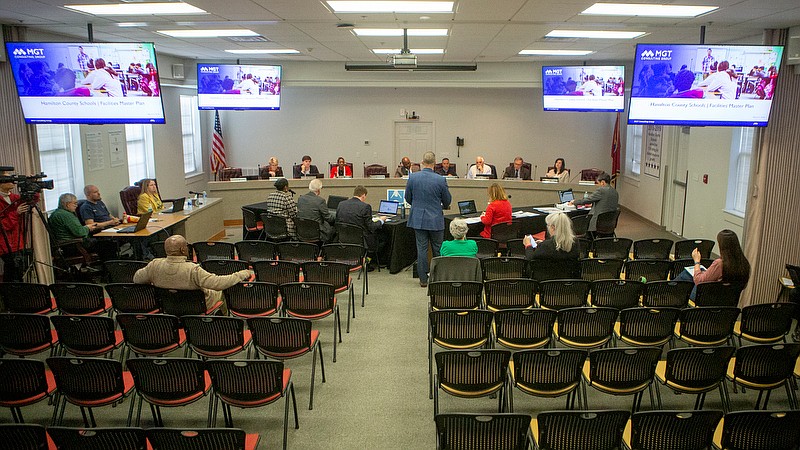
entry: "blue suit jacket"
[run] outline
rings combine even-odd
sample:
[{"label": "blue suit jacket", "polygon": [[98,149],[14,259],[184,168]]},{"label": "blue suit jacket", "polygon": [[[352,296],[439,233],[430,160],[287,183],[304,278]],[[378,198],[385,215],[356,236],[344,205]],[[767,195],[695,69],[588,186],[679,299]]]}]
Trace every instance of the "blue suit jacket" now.
[{"label": "blue suit jacket", "polygon": [[445,178],[435,173],[430,168],[426,168],[421,171],[412,173],[407,182],[405,193],[405,199],[411,206],[411,211],[408,220],[407,226],[414,229],[437,231],[444,230],[444,222],[443,209],[448,208],[452,199]]}]

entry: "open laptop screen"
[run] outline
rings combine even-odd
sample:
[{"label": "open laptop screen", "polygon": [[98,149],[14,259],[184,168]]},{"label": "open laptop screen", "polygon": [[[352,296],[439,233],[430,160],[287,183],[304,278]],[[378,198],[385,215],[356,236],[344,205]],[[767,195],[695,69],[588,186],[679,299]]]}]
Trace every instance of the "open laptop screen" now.
[{"label": "open laptop screen", "polygon": [[398,211],[399,203],[397,202],[385,200],[381,200],[379,207],[379,214],[390,214],[395,215]]},{"label": "open laptop screen", "polygon": [[571,189],[567,189],[569,190],[558,191],[559,197],[559,203],[563,203],[575,200],[574,199],[573,191]]},{"label": "open laptop screen", "polygon": [[477,213],[477,208],[474,200],[469,200],[465,201],[458,201],[459,212],[461,215],[472,214]]},{"label": "open laptop screen", "polygon": [[345,200],[347,200],[347,197],[342,196],[330,195],[328,198],[327,202],[327,206],[328,208],[333,210],[337,209],[339,203]]}]

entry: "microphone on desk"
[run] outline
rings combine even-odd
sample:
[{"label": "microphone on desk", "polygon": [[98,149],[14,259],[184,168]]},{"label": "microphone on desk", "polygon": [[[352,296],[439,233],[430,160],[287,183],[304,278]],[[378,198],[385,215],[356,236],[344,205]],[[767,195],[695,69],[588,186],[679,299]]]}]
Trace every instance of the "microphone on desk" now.
[{"label": "microphone on desk", "polygon": [[288,192],[290,192],[293,196],[297,193],[291,189],[289,189]]},{"label": "microphone on desk", "polygon": [[536,165],[534,165],[534,170],[532,175],[531,177],[533,180],[535,176],[536,177],[538,173],[538,164]]},{"label": "microphone on desk", "polygon": [[570,183],[574,183],[575,182],[576,178],[580,177],[581,173],[580,174],[580,170],[576,175],[569,180]]},{"label": "microphone on desk", "polygon": [[198,192],[192,191],[190,189],[189,194],[192,195],[202,195],[202,192]]}]

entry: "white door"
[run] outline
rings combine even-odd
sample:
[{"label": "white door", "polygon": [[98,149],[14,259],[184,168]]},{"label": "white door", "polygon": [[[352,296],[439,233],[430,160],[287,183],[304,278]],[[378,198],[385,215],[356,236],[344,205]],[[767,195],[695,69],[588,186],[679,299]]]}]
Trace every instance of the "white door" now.
[{"label": "white door", "polygon": [[435,143],[434,122],[406,121],[395,122],[394,137],[394,162],[389,168],[390,175],[394,173],[394,168],[400,164],[400,160],[405,156],[409,157],[411,161],[417,163],[421,162],[423,154],[428,151],[435,151]]},{"label": "white door", "polygon": [[675,169],[669,171],[670,178],[668,187],[669,191],[669,201],[664,202],[665,211],[663,211],[663,216],[666,220],[666,224],[667,230],[682,236],[683,232],[685,207],[688,177],[688,152],[691,128],[684,127],[680,130],[677,148],[673,153],[672,163],[671,166]]}]

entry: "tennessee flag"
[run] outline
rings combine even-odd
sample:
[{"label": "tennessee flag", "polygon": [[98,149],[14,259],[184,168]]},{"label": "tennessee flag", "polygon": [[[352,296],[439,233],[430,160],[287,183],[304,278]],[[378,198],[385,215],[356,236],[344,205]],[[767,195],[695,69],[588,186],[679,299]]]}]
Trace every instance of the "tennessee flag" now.
[{"label": "tennessee flag", "polygon": [[618,111],[614,129],[613,134],[611,150],[612,164],[612,173],[611,173],[614,183],[620,172],[620,153],[621,149],[620,136],[620,114]]},{"label": "tennessee flag", "polygon": [[215,123],[212,135],[212,141],[210,157],[210,167],[212,171],[216,173],[220,169],[226,167],[226,156],[221,125],[219,117],[218,111],[215,111]]}]

